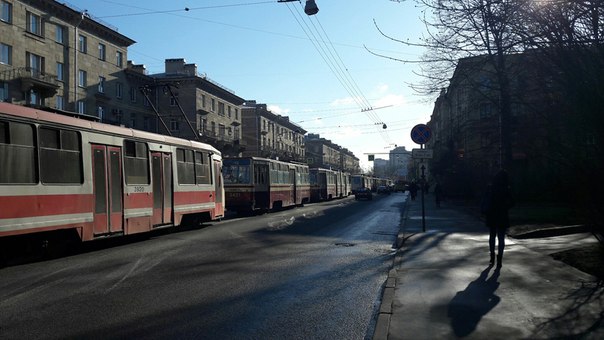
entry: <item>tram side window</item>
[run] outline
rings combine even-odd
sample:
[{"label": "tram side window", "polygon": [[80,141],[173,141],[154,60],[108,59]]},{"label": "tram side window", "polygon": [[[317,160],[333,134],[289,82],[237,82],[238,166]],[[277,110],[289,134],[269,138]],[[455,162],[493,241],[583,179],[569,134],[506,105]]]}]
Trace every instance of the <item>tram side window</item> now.
[{"label": "tram side window", "polygon": [[33,184],[38,182],[37,174],[35,141],[34,126],[27,124],[4,121],[0,120],[0,184]]},{"label": "tram side window", "polygon": [[280,174],[281,184],[293,184],[291,183],[290,182],[289,172],[289,168],[288,166],[284,164],[280,164]]},{"label": "tram side window", "polygon": [[177,164],[178,180],[179,184],[195,184],[195,173],[194,152],[191,150],[177,149]]},{"label": "tram side window", "polygon": [[78,132],[74,131],[44,127],[39,128],[40,148],[40,163],[41,179],[42,183],[51,184],[79,184],[83,183],[82,157],[80,136]]},{"label": "tram side window", "polygon": [[211,184],[212,182],[210,174],[210,161],[209,154],[204,152],[195,152],[195,168],[196,184]]},{"label": "tram side window", "polygon": [[271,171],[270,178],[271,184],[279,184],[279,172],[277,164],[271,164]]},{"label": "tram side window", "polygon": [[142,142],[129,141],[125,141],[124,144],[125,153],[124,158],[124,167],[126,180],[126,184],[131,185],[150,184],[148,148],[146,144]]}]

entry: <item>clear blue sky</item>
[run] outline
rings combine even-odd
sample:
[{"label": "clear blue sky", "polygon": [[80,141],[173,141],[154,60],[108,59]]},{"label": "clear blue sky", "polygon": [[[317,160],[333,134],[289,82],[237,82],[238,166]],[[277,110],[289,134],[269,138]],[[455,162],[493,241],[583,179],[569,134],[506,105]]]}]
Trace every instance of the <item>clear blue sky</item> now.
[{"label": "clear blue sky", "polygon": [[[408,47],[383,37],[374,26],[374,18],[383,31],[400,40],[417,41],[425,29],[418,18],[421,14],[410,1],[400,3],[384,0],[316,0],[320,12],[311,18],[303,13],[303,2],[279,3],[275,0],[170,0],[70,0],[69,3],[116,27],[119,32],[136,41],[129,49],[128,58],[136,64],[144,64],[150,73],[163,72],[165,58],[185,58],[187,62],[197,64],[198,70],[243,98],[267,104],[274,113],[285,115],[311,133],[316,133],[355,153],[364,168],[368,166],[366,153],[387,153],[395,144],[411,149],[418,146],[410,140],[410,130],[416,124],[429,121],[433,104],[416,95],[407,83],[418,81],[412,72],[420,70],[417,64],[407,64],[373,56],[363,47],[394,58],[418,60],[423,50]],[[389,107],[365,112],[360,111],[370,107]],[[385,155],[376,154],[378,158],[389,158]],[[377,122],[387,124],[386,130]]]}]

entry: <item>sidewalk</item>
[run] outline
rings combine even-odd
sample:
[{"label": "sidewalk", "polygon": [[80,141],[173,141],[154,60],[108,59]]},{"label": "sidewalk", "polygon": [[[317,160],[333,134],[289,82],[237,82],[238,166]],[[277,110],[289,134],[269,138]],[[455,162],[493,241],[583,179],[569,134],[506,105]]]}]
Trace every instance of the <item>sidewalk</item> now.
[{"label": "sidewalk", "polygon": [[501,270],[489,266],[488,232],[479,218],[453,202],[443,202],[440,208],[436,207],[432,194],[425,197],[426,232],[422,232],[421,197],[414,201],[408,200],[399,236],[404,242],[397,254],[384,291],[374,339],[455,339],[459,338],[478,339],[541,339],[560,338],[604,339],[604,285],[591,276],[552,258],[549,254],[580,243],[597,241],[587,235],[571,235],[545,238],[538,241],[506,239],[506,249]]}]

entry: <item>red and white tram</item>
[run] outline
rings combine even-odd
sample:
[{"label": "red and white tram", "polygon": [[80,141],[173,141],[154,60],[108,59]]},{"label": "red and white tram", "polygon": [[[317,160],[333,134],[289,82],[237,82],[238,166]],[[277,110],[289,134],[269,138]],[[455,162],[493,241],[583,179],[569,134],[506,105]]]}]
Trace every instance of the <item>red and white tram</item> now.
[{"label": "red and white tram", "polygon": [[311,201],[314,202],[329,200],[340,197],[339,184],[339,171],[321,168],[311,168],[310,172]]},{"label": "red and white tram", "polygon": [[296,163],[292,163],[257,157],[245,157],[241,158],[224,158],[223,163],[223,176],[225,184],[226,209],[240,212],[248,212],[260,210],[271,210],[296,205],[302,205],[310,201],[309,169],[307,165]]},{"label": "red and white tram", "polygon": [[75,230],[83,241],[113,236],[146,232],[158,227],[179,225],[186,221],[194,222],[219,219],[224,215],[224,192],[220,169],[222,161],[220,152],[207,144],[121,127],[114,126],[7,103],[0,103],[0,237],[68,229]]}]

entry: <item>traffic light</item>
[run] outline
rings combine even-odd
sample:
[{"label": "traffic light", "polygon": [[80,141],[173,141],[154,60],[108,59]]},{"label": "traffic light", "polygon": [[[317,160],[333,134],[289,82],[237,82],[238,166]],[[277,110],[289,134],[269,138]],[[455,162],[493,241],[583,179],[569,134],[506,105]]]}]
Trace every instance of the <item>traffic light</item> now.
[{"label": "traffic light", "polygon": [[374,161],[375,156],[373,155],[368,155],[368,161]]}]

